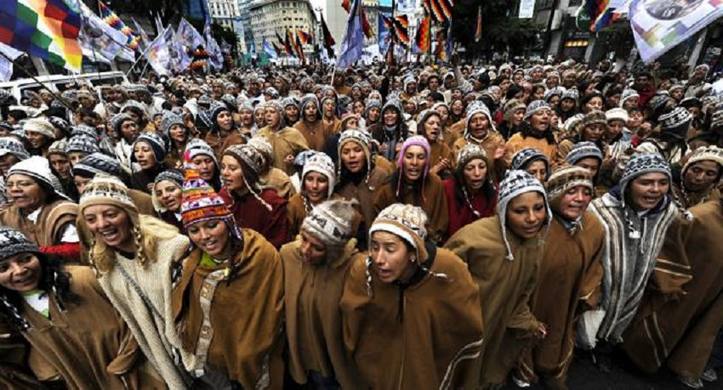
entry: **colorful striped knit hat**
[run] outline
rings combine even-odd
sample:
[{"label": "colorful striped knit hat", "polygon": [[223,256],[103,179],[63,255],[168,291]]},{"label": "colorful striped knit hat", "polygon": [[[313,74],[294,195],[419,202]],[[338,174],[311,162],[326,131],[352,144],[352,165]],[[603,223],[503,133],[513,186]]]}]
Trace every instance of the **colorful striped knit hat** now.
[{"label": "colorful striped knit hat", "polygon": [[187,164],[185,168],[185,174],[182,191],[181,216],[185,228],[197,223],[210,220],[219,219],[227,223],[229,228],[234,235],[240,239],[241,236],[234,219],[233,214],[224,201],[206,181],[201,178],[197,168],[191,164]]}]

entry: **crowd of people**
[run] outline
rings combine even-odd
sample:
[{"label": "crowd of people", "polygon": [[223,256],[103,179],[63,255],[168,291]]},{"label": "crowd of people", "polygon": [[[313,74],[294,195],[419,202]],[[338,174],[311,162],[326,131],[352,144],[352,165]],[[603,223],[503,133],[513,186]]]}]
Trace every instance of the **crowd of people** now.
[{"label": "crowd of people", "polygon": [[720,194],[723,153],[723,99],[712,90],[709,69],[619,68],[607,63],[458,64],[446,66],[378,64],[338,70],[320,65],[292,68],[239,69],[222,74],[151,77],[130,85],[73,85],[63,91],[27,90],[19,101],[3,90],[0,98],[0,387],[16,389],[264,388],[493,389],[509,384],[564,389],[573,356],[590,357],[602,372],[609,372],[611,354],[622,351],[643,371],[653,373],[665,366],[691,389],[716,381],[720,363],[711,358],[723,323],[723,201]]}]

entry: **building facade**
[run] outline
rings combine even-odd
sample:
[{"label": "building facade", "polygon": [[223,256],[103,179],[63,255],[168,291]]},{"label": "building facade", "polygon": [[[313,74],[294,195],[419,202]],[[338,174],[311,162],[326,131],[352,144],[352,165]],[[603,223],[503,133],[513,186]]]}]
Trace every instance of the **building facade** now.
[{"label": "building facade", "polygon": [[[299,30],[311,34],[312,32],[318,37],[317,30],[318,22],[309,0],[254,0],[247,6],[248,18],[248,25],[253,34],[252,38],[257,51],[262,50],[264,39],[273,43],[277,42],[276,34],[284,38],[287,30],[294,34]],[[304,53],[314,52],[310,43],[304,46]]]},{"label": "building facade", "polygon": [[238,0],[208,0],[208,8],[213,21],[232,30],[234,29],[234,20],[241,16]]}]

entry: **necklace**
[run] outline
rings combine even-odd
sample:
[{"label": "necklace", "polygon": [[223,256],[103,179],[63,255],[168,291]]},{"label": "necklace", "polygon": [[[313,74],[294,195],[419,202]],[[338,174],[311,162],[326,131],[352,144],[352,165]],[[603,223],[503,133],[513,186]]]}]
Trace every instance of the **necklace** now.
[{"label": "necklace", "polygon": [[481,218],[481,216],[480,212],[475,209],[471,203],[466,187],[463,184],[462,189],[463,195],[467,206],[477,218]]}]

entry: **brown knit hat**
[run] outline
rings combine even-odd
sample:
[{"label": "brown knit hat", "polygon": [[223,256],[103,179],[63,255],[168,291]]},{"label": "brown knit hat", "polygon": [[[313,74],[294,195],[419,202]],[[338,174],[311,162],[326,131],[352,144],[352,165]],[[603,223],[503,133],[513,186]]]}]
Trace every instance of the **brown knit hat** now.
[{"label": "brown knit hat", "polygon": [[579,186],[584,186],[592,192],[594,189],[591,174],[589,170],[585,168],[577,166],[562,166],[553,172],[553,173],[546,182],[546,187],[551,205],[570,189]]},{"label": "brown knit hat", "polygon": [[603,111],[595,110],[585,115],[581,121],[579,127],[581,133],[587,126],[594,124],[600,124],[606,127],[608,127],[607,119],[606,115]]},{"label": "brown knit hat", "polygon": [[507,101],[503,107],[504,113],[504,120],[509,122],[514,112],[520,109],[525,110],[526,108],[525,103],[520,100],[516,99],[512,99]]}]

